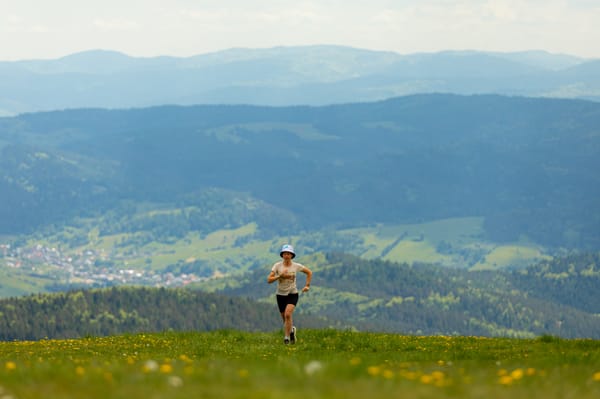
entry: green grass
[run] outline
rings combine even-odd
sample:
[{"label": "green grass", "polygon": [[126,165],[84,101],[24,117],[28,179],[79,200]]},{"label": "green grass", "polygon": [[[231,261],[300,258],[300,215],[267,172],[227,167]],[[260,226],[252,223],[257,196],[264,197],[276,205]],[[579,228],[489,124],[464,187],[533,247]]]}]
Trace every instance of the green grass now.
[{"label": "green grass", "polygon": [[0,258],[0,297],[6,297],[26,295],[32,293],[45,292],[45,285],[53,282],[50,277],[46,278],[39,276],[35,276],[18,268],[5,266],[5,265]]},{"label": "green grass", "polygon": [[564,340],[549,336],[527,340],[467,337],[427,337],[326,330],[301,330],[297,345],[283,346],[280,333],[250,333],[233,331],[144,334],[65,340],[45,340],[34,342],[0,342],[0,396],[16,398],[228,398],[452,398],[559,398],[572,397],[582,399],[600,397],[600,340]]}]

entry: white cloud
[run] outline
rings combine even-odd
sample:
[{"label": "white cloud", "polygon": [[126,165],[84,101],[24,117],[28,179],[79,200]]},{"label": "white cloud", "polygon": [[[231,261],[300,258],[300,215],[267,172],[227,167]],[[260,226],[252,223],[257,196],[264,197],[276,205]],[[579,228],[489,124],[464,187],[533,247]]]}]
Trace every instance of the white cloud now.
[{"label": "white cloud", "polygon": [[592,0],[371,0],[367,2],[356,0],[252,0],[100,0],[54,0],[50,3],[31,0],[0,0],[0,32],[11,32],[10,37],[0,34],[0,59],[62,56],[71,52],[94,48],[112,49],[139,56],[168,55],[185,56],[234,47],[269,47],[281,45],[338,44],[404,53],[450,49],[472,49],[502,51],[538,49],[600,58],[600,2]]},{"label": "white cloud", "polygon": [[139,22],[130,20],[118,18],[112,19],[95,19],[93,22],[93,26],[98,28],[102,30],[111,31],[122,31],[138,30],[142,27]]}]

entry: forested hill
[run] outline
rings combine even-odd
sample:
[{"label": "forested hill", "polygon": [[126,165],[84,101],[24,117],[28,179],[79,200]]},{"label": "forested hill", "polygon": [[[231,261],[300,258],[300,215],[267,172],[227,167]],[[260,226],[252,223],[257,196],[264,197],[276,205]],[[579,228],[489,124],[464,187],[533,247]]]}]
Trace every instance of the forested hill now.
[{"label": "forested hill", "polygon": [[[128,214],[130,204],[150,203],[181,207],[202,207],[202,213],[183,213],[173,226],[161,220],[162,234],[176,236],[189,229],[235,227],[256,220],[262,232],[278,233],[335,226],[371,225],[375,223],[410,223],[454,217],[484,216],[487,238],[496,241],[514,241],[523,236],[547,246],[600,249],[600,185],[596,172],[600,169],[600,104],[592,102],[492,96],[416,95],[377,102],[317,107],[194,106],[186,107],[169,106],[141,109],[117,110],[86,109],[29,114],[0,119],[0,234],[25,233],[63,224],[77,216],[91,216],[109,213]],[[100,234],[116,234],[136,228],[132,224],[109,224],[101,228]],[[216,188],[226,190],[227,196],[204,201],[207,192]]]},{"label": "forested hill", "polygon": [[[273,331],[280,328],[281,319],[274,303],[264,304],[245,299],[182,289],[165,289],[133,287],[118,288],[70,291],[65,293],[32,295],[25,297],[0,299],[0,340],[30,340],[62,338],[74,338],[86,336],[104,336],[117,334],[141,332],[184,331],[211,331],[225,329],[234,329],[248,331]],[[319,317],[299,316],[303,324],[314,328],[334,326]]]},{"label": "forested hill", "polygon": [[521,270],[516,270],[510,273],[510,281],[517,289],[528,292],[529,296],[558,303],[578,309],[600,317],[600,254],[580,254],[544,261]]},{"label": "forested hill", "polygon": [[[314,276],[310,293],[302,296],[299,308],[327,316],[342,318],[348,323],[364,329],[420,334],[447,334],[527,337],[546,334],[574,337],[600,338],[600,274],[600,254],[575,255],[515,271],[472,271],[439,267],[423,264],[410,265],[374,260],[370,261],[343,254],[329,254],[321,266],[313,268]],[[250,292],[257,299],[270,296],[268,287],[257,288],[252,285],[263,276],[258,271],[244,279],[237,278],[221,290],[227,295],[245,295]]]},{"label": "forested hill", "polygon": [[[600,254],[574,255],[514,271],[470,271],[423,264],[410,265],[376,260],[369,261],[345,254],[320,254],[309,261],[314,274],[311,291],[301,295],[295,317],[296,323],[304,328],[313,327],[355,328],[362,331],[382,331],[406,334],[426,334],[531,337],[547,334],[571,338],[600,338],[600,258]],[[278,329],[281,322],[274,300],[274,286],[265,282],[265,269],[258,269],[241,275],[221,278],[219,293],[208,293],[201,290],[129,287],[83,290],[0,299],[0,340],[80,337],[88,335],[100,336],[133,332],[235,329],[249,331],[272,331]],[[199,288],[214,287],[213,283],[208,282]],[[297,284],[303,285],[303,274]]]}]

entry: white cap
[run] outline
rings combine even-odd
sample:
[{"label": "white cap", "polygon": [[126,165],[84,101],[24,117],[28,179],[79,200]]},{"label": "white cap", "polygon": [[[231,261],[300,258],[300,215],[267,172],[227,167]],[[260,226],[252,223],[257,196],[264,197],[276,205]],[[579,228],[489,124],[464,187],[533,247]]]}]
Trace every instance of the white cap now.
[{"label": "white cap", "polygon": [[289,244],[284,244],[281,249],[280,252],[280,254],[281,258],[284,252],[288,252],[292,254],[292,258],[296,257],[295,256],[295,254],[293,246]]}]

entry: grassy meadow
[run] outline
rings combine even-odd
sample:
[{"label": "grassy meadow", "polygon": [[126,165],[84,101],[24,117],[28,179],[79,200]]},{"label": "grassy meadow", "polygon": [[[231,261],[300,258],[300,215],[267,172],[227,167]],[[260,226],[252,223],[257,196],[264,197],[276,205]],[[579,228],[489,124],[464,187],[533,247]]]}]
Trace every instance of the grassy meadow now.
[{"label": "grassy meadow", "polygon": [[283,346],[280,332],[262,333],[223,331],[205,333],[189,332],[172,332],[61,340],[0,342],[0,397],[17,399],[38,398],[207,398],[384,398],[574,398],[583,399],[600,397],[600,340],[566,340],[548,336],[530,339],[428,336],[413,336],[329,330],[300,330],[298,344]]}]

